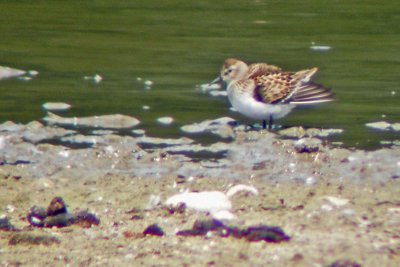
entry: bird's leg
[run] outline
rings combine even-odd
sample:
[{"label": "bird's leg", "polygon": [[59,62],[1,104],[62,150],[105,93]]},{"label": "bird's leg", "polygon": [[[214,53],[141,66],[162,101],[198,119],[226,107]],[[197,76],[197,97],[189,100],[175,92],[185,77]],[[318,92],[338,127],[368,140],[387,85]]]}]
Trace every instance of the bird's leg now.
[{"label": "bird's leg", "polygon": [[266,129],[267,125],[267,124],[266,120],[262,120],[262,128],[265,129]]},{"label": "bird's leg", "polygon": [[268,123],[268,129],[271,130],[272,130],[273,123],[273,119],[272,115],[270,115]]}]

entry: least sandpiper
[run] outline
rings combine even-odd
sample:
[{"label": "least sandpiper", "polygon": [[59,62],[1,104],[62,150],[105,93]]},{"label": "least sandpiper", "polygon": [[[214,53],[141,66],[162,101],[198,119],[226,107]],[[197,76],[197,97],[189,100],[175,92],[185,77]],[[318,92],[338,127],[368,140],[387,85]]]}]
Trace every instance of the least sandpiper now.
[{"label": "least sandpiper", "polygon": [[296,72],[287,72],[276,66],[263,63],[258,63],[249,65],[244,62],[237,59],[230,58],[225,60],[219,77],[211,83],[222,79],[227,85],[228,98],[232,106],[240,113],[252,119],[261,120],[265,130],[268,120],[268,128],[272,129],[273,120],[281,118],[285,116],[297,105],[307,105],[333,101],[333,96],[329,89],[312,82],[312,78],[318,70],[318,68],[314,68],[303,70]]}]

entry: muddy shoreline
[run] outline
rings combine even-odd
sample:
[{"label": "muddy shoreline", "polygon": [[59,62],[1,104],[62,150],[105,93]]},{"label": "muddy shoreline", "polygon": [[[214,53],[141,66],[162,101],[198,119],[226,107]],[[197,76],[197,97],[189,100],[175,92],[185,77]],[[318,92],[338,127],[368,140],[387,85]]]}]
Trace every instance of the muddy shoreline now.
[{"label": "muddy shoreline", "polygon": [[[120,136],[108,131],[98,132],[89,136],[53,125],[47,126],[37,122],[22,125],[9,122],[0,125],[0,150],[1,216],[8,219],[16,231],[0,231],[0,265],[5,266],[66,266],[114,266],[119,265],[138,266],[332,266],[340,260],[348,266],[397,266],[400,261],[400,149],[395,146],[374,151],[351,150],[332,146],[324,139],[306,136],[286,139],[277,134],[264,131],[245,131],[226,122],[216,125],[212,123],[208,131],[221,137],[221,141],[205,146],[190,138],[164,139],[145,136]],[[262,224],[281,227],[290,238],[288,242],[277,243],[255,242],[210,234],[204,237],[176,237],[175,232],[191,227],[196,220],[210,218],[211,214],[188,209],[178,213],[169,213],[164,204],[168,197],[186,190],[195,192],[216,191],[225,192],[236,183],[252,186],[259,191],[256,196],[242,192],[232,197],[232,212],[237,218],[226,223],[239,227]],[[26,218],[27,213],[33,205],[46,206],[56,196],[63,197],[70,212],[85,209],[97,215],[100,225],[86,228],[74,225],[60,228],[39,228],[30,226]],[[57,237],[60,242],[49,245],[28,243],[11,244],[10,240],[17,234]],[[161,237],[140,235],[150,224],[158,224],[166,234]],[[62,139],[66,142],[81,142],[89,144],[88,148],[74,149],[48,140]],[[200,160],[198,155],[210,155]]]}]

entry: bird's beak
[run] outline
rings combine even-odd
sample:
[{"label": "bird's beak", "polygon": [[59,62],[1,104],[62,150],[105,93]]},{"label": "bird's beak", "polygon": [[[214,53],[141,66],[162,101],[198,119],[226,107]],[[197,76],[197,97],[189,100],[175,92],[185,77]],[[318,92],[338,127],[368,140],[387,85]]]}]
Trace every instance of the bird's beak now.
[{"label": "bird's beak", "polygon": [[222,79],[219,75],[218,77],[209,83],[209,85],[220,83],[222,82]]}]

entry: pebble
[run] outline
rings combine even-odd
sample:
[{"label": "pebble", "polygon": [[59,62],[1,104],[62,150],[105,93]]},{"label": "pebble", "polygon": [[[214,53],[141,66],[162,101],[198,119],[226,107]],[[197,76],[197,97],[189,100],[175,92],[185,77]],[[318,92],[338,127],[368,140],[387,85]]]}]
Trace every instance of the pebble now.
[{"label": "pebble", "polygon": [[149,235],[154,236],[164,236],[165,234],[162,228],[156,224],[153,224],[149,226],[143,231],[143,235],[145,236]]},{"label": "pebble", "polygon": [[323,52],[328,51],[332,49],[332,47],[328,46],[312,45],[314,46],[310,46],[310,49],[315,51],[319,51]]},{"label": "pebble", "polygon": [[331,196],[325,196],[321,198],[330,204],[336,207],[341,207],[347,205],[349,203],[349,199],[342,198]]},{"label": "pebble", "polygon": [[157,122],[163,125],[169,125],[173,123],[174,122],[174,118],[170,117],[159,117],[161,118],[157,118]]},{"label": "pebble", "polygon": [[322,146],[322,142],[320,139],[314,138],[303,138],[294,143],[294,147],[297,153],[314,153],[319,151]]},{"label": "pebble", "polygon": [[59,102],[46,102],[48,103],[44,103],[42,106],[45,110],[56,111],[62,111],[67,110],[71,108],[71,105],[67,103]]},{"label": "pebble", "polygon": [[376,122],[366,123],[365,125],[370,128],[381,130],[390,130],[392,126],[391,124],[385,121],[380,121]]}]

